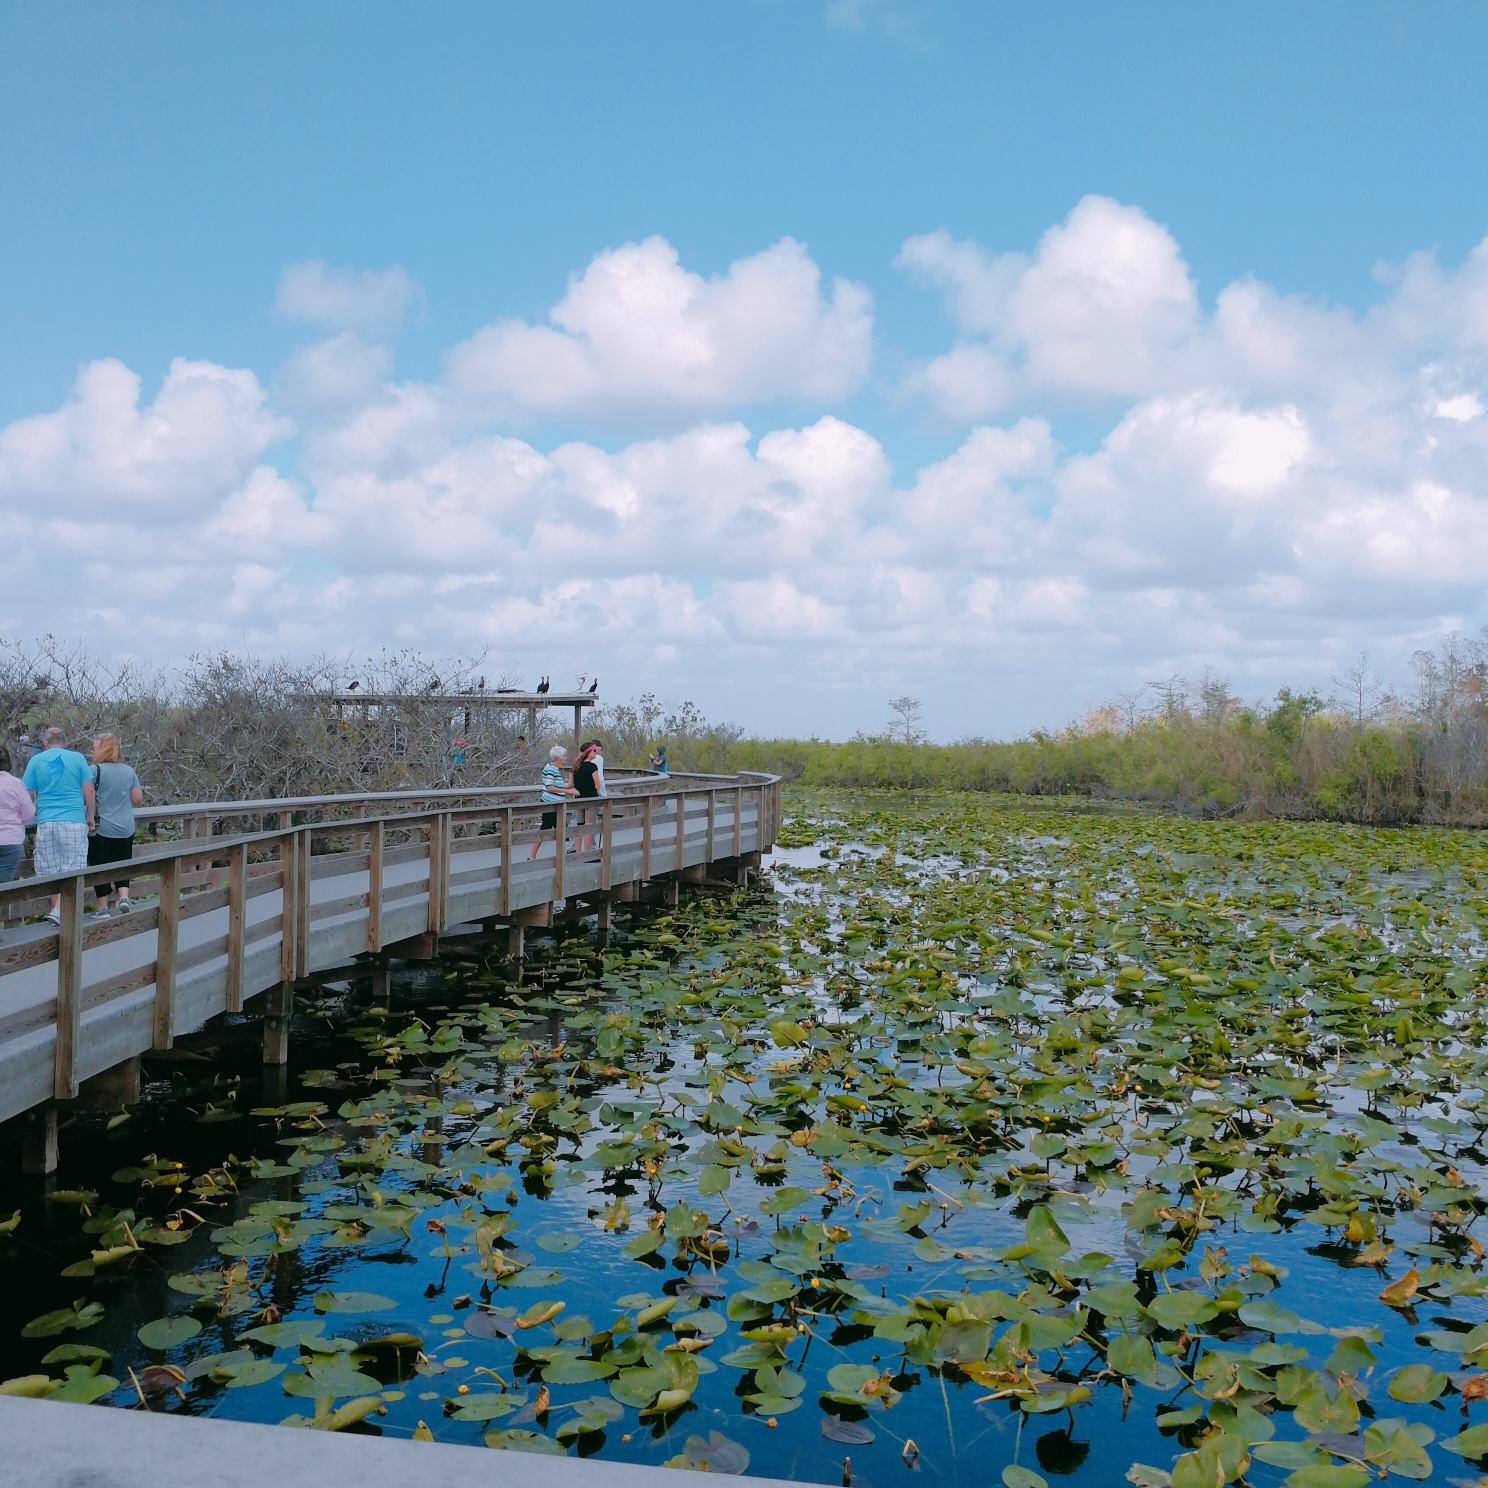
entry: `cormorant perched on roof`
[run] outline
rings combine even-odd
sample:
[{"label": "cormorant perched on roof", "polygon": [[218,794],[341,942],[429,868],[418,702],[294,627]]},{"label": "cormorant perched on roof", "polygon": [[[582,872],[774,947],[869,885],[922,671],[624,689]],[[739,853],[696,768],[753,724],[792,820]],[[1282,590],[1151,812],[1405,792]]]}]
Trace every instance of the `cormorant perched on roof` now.
[{"label": "cormorant perched on roof", "polygon": [[354,680],[347,685],[347,691],[356,691],[359,687],[359,681]]},{"label": "cormorant perched on roof", "polygon": [[548,676],[544,676],[535,690],[537,694],[545,694],[549,691],[550,685]]},{"label": "cormorant perched on roof", "polygon": [[596,678],[588,689],[588,693],[591,695],[597,694],[598,684],[598,678]]}]

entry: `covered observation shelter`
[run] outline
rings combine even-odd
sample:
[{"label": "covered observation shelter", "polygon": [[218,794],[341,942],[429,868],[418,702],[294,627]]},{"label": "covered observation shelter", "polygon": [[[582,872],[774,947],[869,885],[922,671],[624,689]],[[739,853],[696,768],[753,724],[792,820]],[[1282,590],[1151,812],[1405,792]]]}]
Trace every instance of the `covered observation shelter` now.
[{"label": "covered observation shelter", "polygon": [[457,693],[437,690],[414,693],[382,693],[343,689],[315,695],[317,701],[335,708],[337,718],[345,718],[348,709],[359,710],[365,719],[372,709],[393,708],[407,715],[434,706],[451,713],[463,710],[465,730],[470,728],[472,718],[482,711],[492,709],[523,709],[526,713],[525,736],[530,744],[536,739],[538,709],[571,708],[573,715],[571,758],[576,759],[582,738],[582,710],[597,706],[599,699],[596,692],[544,693],[509,690],[484,690]]}]

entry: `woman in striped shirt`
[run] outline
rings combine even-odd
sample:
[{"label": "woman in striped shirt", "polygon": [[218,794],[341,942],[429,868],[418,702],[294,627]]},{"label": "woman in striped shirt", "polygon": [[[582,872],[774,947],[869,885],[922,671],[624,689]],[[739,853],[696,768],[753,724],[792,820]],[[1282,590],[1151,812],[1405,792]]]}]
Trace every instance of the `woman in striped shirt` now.
[{"label": "woman in striped shirt", "polygon": [[[564,745],[555,744],[550,750],[548,763],[543,766],[540,799],[543,804],[554,803],[569,797],[577,796],[579,792],[566,783],[565,772],[568,751]],[[541,831],[555,830],[557,821],[556,810],[542,813]],[[532,844],[529,861],[537,857],[541,842],[541,838]]]}]

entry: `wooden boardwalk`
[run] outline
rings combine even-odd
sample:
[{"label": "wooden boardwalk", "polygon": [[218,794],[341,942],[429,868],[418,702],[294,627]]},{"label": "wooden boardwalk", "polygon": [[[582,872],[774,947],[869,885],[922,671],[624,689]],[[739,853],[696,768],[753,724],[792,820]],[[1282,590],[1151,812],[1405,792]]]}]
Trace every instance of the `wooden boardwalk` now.
[{"label": "wooden boardwalk", "polygon": [[[524,926],[551,924],[555,902],[581,899],[608,923],[610,902],[637,898],[644,883],[704,877],[727,863],[739,877],[773,846],[779,819],[780,781],[771,775],[621,777],[611,771],[612,796],[584,803],[589,850],[579,851],[578,801],[544,809],[530,788],[212,803],[139,812],[146,826],[166,825],[180,835],[139,846],[133,869],[134,913],[101,920],[85,913],[87,886],[116,879],[119,865],[48,879],[30,878],[0,888],[0,1122],[33,1112],[27,1131],[26,1167],[47,1172],[55,1165],[55,1103],[96,1093],[103,1104],[122,1105],[143,1052],[168,1049],[174,1039],[265,994],[265,1061],[285,1062],[294,984],[357,957],[437,954],[438,937],[457,924],[506,925],[519,956]],[[61,892],[62,925],[16,920],[45,910],[41,895]],[[544,832],[538,822],[543,809],[557,811],[558,825]]]}]

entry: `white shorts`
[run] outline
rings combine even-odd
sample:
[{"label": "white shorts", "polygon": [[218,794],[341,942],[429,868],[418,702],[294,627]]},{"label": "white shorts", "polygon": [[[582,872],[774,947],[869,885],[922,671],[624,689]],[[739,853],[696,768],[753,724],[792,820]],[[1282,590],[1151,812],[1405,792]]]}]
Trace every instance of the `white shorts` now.
[{"label": "white shorts", "polygon": [[81,822],[42,822],[37,827],[33,866],[36,876],[43,877],[58,874],[77,874],[87,869],[88,843],[87,827]]}]

